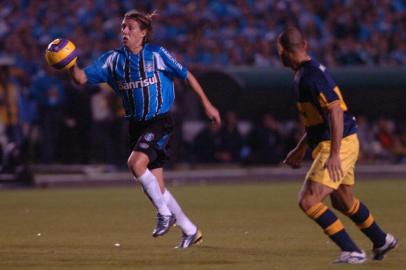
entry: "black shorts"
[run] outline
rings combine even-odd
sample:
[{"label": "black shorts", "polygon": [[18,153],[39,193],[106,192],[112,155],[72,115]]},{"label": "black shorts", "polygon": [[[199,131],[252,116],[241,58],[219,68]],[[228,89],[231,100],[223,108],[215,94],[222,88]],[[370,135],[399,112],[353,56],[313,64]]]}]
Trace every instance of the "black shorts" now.
[{"label": "black shorts", "polygon": [[148,169],[162,168],[170,158],[170,146],[169,142],[173,131],[173,122],[170,114],[165,114],[167,115],[158,116],[154,119],[147,121],[141,121],[129,120],[129,129],[130,145],[132,150],[144,153],[148,156],[150,161],[148,165]]}]

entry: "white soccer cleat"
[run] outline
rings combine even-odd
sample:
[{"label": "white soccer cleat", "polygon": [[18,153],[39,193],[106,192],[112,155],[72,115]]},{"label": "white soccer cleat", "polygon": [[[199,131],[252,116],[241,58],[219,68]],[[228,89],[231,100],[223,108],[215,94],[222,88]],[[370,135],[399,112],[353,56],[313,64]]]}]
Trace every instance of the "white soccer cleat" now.
[{"label": "white soccer cleat", "polygon": [[197,229],[196,233],[192,235],[187,235],[184,233],[182,234],[182,238],[180,244],[174,248],[181,249],[188,248],[192,246],[193,245],[198,245],[202,243],[203,241],[203,236],[202,232],[198,229]]},{"label": "white soccer cleat", "polygon": [[372,259],[375,260],[382,260],[387,252],[397,247],[398,243],[397,239],[392,235],[388,233],[386,236],[384,245],[381,245],[383,246],[377,248],[373,248],[372,253],[373,251]]},{"label": "white soccer cleat", "polygon": [[355,251],[349,252],[351,251],[343,251],[339,257],[334,261],[334,263],[338,263],[355,264],[361,264],[365,262],[366,260],[366,253],[363,251],[359,252]]}]

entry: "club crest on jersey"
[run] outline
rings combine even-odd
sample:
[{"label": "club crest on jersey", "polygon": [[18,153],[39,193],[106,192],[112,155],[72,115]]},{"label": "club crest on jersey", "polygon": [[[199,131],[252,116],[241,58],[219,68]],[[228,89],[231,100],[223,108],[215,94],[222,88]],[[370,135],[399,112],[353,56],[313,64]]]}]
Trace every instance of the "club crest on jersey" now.
[{"label": "club crest on jersey", "polygon": [[148,133],[144,135],[144,139],[148,142],[151,142],[154,138],[154,134],[152,133]]},{"label": "club crest on jersey", "polygon": [[146,73],[147,72],[153,72],[154,70],[153,62],[151,61],[145,61],[145,65],[144,65]]},{"label": "club crest on jersey", "polygon": [[152,77],[141,80],[129,82],[125,82],[119,81],[118,84],[120,90],[128,90],[137,88],[141,88],[156,84],[157,82],[157,78],[155,73]]},{"label": "club crest on jersey", "polygon": [[150,146],[146,143],[141,143],[140,142],[139,147],[143,149],[148,149],[149,147]]}]

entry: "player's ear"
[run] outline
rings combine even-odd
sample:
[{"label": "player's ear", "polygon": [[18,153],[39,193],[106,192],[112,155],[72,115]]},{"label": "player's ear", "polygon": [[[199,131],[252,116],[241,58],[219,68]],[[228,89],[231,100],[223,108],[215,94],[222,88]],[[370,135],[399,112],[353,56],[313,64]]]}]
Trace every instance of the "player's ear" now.
[{"label": "player's ear", "polygon": [[305,50],[307,50],[308,46],[307,40],[304,40],[303,46]]}]

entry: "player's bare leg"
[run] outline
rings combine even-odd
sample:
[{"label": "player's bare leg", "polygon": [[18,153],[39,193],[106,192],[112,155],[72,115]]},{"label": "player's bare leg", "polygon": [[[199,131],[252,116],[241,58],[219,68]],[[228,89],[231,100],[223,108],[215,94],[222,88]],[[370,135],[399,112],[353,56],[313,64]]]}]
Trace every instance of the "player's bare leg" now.
[{"label": "player's bare leg", "polygon": [[339,246],[342,252],[336,263],[362,263],[365,261],[366,257],[365,253],[359,249],[347,233],[342,223],[337,217],[326,205],[322,203],[327,196],[333,193],[334,190],[326,186],[308,179],[305,181],[299,194],[299,206],[307,215],[317,223],[337,246]]},{"label": "player's bare leg", "polygon": [[341,185],[338,189],[331,194],[331,200],[333,207],[349,217],[359,228],[373,243],[373,254],[372,258],[375,260],[382,260],[385,254],[392,249],[396,248],[398,242],[393,235],[384,232],[375,221],[368,208],[353,195],[353,187],[349,185]]},{"label": "player's bare leg", "polygon": [[164,197],[165,202],[172,213],[175,217],[176,221],[176,225],[180,227],[182,231],[182,238],[180,243],[176,248],[187,248],[202,241],[202,234],[197,228],[190,220],[185,214],[180,206],[174,197],[165,186],[164,181],[163,168],[152,169],[152,172],[158,180],[160,187],[160,189]]},{"label": "player's bare leg", "polygon": [[311,207],[318,203],[322,202],[325,198],[333,192],[333,189],[313,181],[309,180],[307,180],[303,184],[299,193],[299,199],[298,197],[299,206],[304,212],[308,211]]},{"label": "player's bare leg", "polygon": [[141,184],[145,193],[154,205],[158,212],[157,217],[157,224],[152,234],[155,237],[163,235],[168,232],[170,228],[174,222],[174,217],[169,209],[166,204],[160,188],[159,182],[152,172],[147,168],[149,161],[148,156],[144,153],[136,151],[133,151],[130,156],[128,160],[128,166],[130,170],[134,176]]}]

